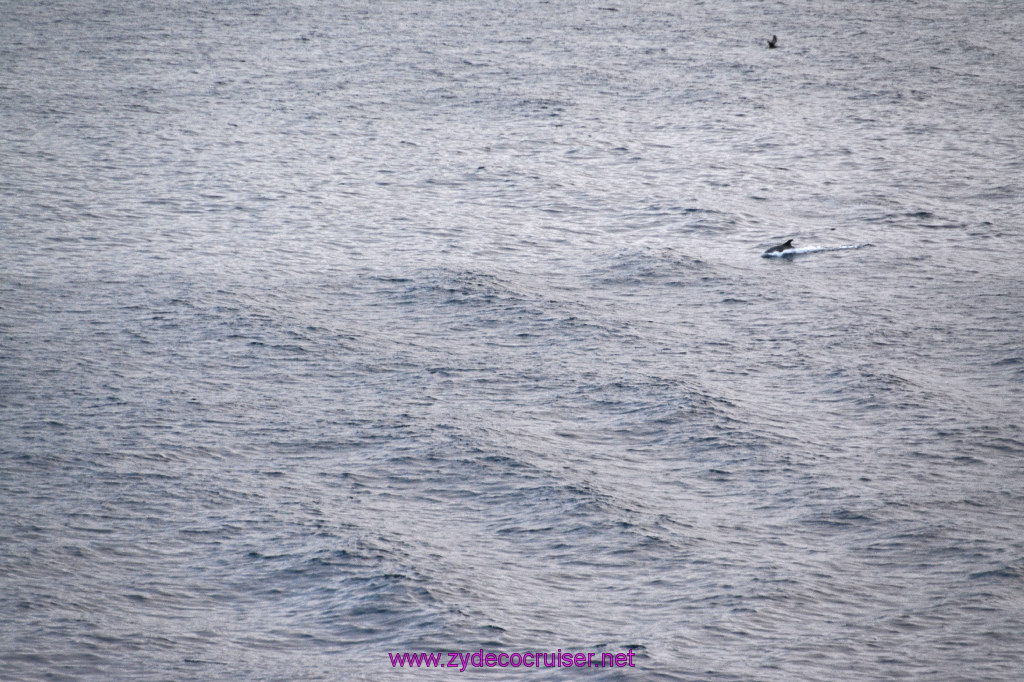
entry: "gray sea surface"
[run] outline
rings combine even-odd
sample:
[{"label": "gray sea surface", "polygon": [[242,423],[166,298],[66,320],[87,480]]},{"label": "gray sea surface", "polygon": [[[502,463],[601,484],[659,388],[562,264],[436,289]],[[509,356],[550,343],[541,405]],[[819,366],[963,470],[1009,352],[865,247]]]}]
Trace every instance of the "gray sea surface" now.
[{"label": "gray sea surface", "polygon": [[[0,679],[171,680],[585,679],[596,680],[1018,680],[1024,667],[1024,41],[1024,5],[1016,0],[852,1],[304,0],[294,2],[7,0],[0,5]],[[488,652],[634,652],[634,668],[469,667],[465,672],[394,668],[389,653],[483,651]],[[792,238],[799,253],[762,259],[764,249]]]}]

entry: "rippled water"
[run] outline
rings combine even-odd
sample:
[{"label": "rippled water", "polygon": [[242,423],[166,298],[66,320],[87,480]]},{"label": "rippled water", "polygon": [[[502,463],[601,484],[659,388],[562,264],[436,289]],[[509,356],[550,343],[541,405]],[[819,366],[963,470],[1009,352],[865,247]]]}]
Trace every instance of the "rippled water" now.
[{"label": "rippled water", "polygon": [[[626,3],[369,1],[112,3],[11,1],[0,12],[0,678],[377,679],[393,673],[387,651],[636,651],[635,670],[490,670],[490,678],[695,679],[1015,679],[1024,665],[1024,232],[1024,7],[1015,2]],[[790,238],[803,250],[792,258],[760,258],[765,248]]]}]

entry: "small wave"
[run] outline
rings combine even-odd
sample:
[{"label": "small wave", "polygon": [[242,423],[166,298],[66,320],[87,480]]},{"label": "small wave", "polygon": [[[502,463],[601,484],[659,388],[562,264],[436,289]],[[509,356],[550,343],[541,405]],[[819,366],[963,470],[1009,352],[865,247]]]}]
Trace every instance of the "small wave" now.
[{"label": "small wave", "polygon": [[866,244],[856,244],[829,246],[807,246],[794,248],[779,252],[764,252],[761,257],[770,258],[776,258],[787,257],[812,253],[859,249],[874,246],[868,243]]}]

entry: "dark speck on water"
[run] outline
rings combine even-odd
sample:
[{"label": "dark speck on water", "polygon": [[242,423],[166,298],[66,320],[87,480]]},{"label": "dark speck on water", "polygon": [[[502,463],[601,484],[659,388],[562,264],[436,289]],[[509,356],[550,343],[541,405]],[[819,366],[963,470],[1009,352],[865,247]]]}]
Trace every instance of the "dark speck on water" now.
[{"label": "dark speck on water", "polygon": [[[584,671],[591,680],[1019,679],[1024,665],[1024,189],[1024,3],[1008,2],[683,3],[666,0],[598,7],[572,1],[234,3],[10,0],[0,29],[0,679],[390,679],[392,652],[633,652],[635,668]],[[569,670],[468,668],[458,679],[569,679]],[[794,258],[760,258],[765,249],[793,236]],[[784,27],[785,60],[760,42]]]}]

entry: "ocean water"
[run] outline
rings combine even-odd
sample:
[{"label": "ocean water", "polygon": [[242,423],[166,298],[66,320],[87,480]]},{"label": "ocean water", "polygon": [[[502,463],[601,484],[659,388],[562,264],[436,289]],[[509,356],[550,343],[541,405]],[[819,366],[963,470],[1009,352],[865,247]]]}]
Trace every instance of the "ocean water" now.
[{"label": "ocean water", "polygon": [[[0,679],[281,679],[1014,680],[1024,668],[1024,55],[1024,5],[1015,1],[822,2],[309,0],[286,2],[6,1],[0,8]],[[471,668],[465,672],[394,669],[387,653],[391,652],[635,652],[633,669]],[[764,249],[790,238],[802,250],[788,258],[761,258]]]}]

